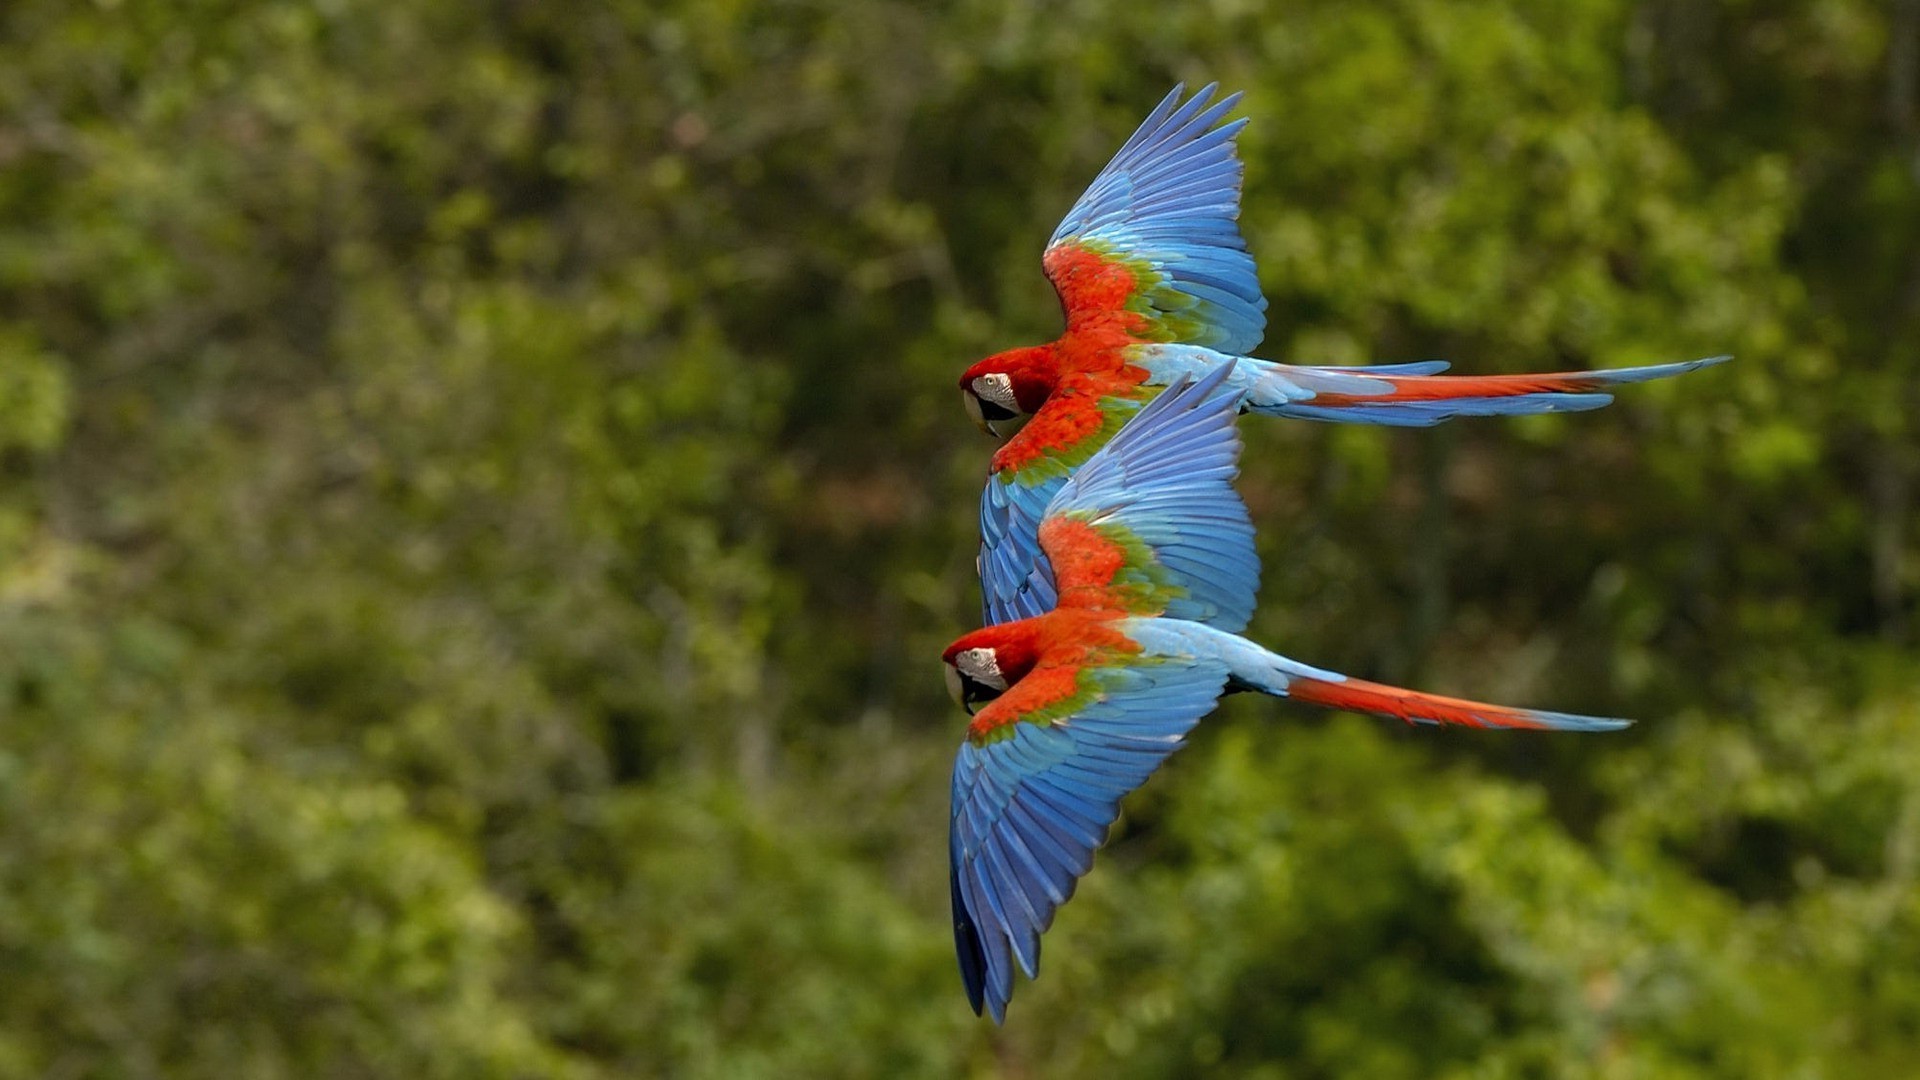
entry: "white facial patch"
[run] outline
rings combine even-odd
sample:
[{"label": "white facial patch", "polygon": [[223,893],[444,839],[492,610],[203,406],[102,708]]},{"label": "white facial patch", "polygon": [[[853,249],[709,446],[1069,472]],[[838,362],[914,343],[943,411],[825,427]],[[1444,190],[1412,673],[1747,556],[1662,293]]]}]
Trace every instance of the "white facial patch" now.
[{"label": "white facial patch", "polygon": [[977,682],[997,690],[1005,690],[1008,685],[1001,673],[994,650],[987,648],[975,648],[958,652],[954,658],[955,667],[963,674]]},{"label": "white facial patch", "polygon": [[976,377],[973,381],[972,387],[976,395],[1011,412],[1020,413],[1014,394],[1010,376],[1002,373],[990,373]]}]

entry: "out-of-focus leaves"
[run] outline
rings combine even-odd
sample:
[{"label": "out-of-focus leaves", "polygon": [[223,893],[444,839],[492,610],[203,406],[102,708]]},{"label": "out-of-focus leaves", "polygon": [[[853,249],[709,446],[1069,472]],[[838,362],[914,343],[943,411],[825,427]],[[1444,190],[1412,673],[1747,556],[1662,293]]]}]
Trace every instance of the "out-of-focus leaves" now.
[{"label": "out-of-focus leaves", "polygon": [[[1380,0],[1344,5],[1022,3],[546,4],[270,0],[170,7],[19,0],[0,9],[0,1051],[0,1076],[1184,1075],[1445,1077],[1897,1075],[1920,1051],[1914,648],[1920,329],[1920,7],[1837,0],[1711,7],[1663,0]],[[1046,943],[1046,970],[996,1031],[967,1014],[947,949],[945,769],[961,721],[941,696],[934,655],[975,619],[975,502],[989,449],[955,407],[953,377],[979,354],[1053,334],[1058,316],[1036,255],[1061,211],[1174,80],[1245,88],[1246,230],[1272,304],[1267,357],[1328,363],[1446,357],[1465,373],[1624,365],[1736,352],[1732,366],[1622,391],[1609,411],[1401,432],[1248,421],[1244,479],[1267,567],[1257,637],[1306,660],[1457,693],[1642,718],[1623,736],[1538,739],[1318,720],[1283,702],[1235,701],[1139,796]]]}]

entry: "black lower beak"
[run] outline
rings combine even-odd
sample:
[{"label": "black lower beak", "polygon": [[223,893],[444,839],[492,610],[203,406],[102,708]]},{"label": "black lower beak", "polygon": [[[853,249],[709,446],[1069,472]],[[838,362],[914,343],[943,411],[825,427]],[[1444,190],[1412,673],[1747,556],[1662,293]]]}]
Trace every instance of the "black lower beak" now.
[{"label": "black lower beak", "polygon": [[992,402],[982,400],[971,391],[963,391],[964,402],[969,415],[982,431],[997,439],[1001,438],[996,423],[1013,419],[1016,414]]},{"label": "black lower beak", "polygon": [[970,717],[976,713],[976,703],[990,701],[999,696],[1002,691],[965,675],[950,665],[945,668],[946,681],[950,695],[954,701],[962,706]]}]

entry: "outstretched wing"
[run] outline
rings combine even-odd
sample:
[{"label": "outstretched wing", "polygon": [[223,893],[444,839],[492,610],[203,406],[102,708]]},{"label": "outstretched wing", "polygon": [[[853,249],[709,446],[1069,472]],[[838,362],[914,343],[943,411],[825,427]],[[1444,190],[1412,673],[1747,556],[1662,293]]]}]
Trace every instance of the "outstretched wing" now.
[{"label": "outstretched wing", "polygon": [[1038,525],[1047,504],[1065,481],[1056,478],[1029,485],[1003,474],[987,477],[980,506],[981,547],[977,563],[982,591],[985,624],[990,625],[1032,617],[1053,609],[1057,599],[1052,570],[1039,548]]},{"label": "outstretched wing", "polygon": [[1038,529],[1046,508],[1073,471],[1081,467],[1142,409],[1142,399],[1159,391],[1133,388],[1131,398],[1097,376],[1077,372],[1064,378],[1043,410],[994,456],[994,468],[983,487],[980,517],[982,541],[977,567],[981,578],[985,621],[989,626],[1046,612],[1055,606],[1052,572],[1040,548]]},{"label": "outstretched wing", "polygon": [[1174,661],[1144,656],[1115,631],[1116,640],[1069,658],[1043,662],[975,717],[953,773],[950,866],[956,948],[965,989],[976,1014],[985,1009],[1000,1023],[1012,991],[1014,963],[1032,979],[1038,972],[1040,937],[1088,869],[1118,811],[1119,802],[1182,745],[1185,734],[1215,705],[1228,677],[1224,663],[1208,658]]},{"label": "outstretched wing", "polygon": [[1218,85],[1210,84],[1182,103],[1183,86],[1176,86],[1101,171],[1058,226],[1043,257],[1043,265],[1060,298],[1070,332],[1103,319],[1114,320],[1135,340],[1206,345],[1233,353],[1249,353],[1263,338],[1266,302],[1259,289],[1254,264],[1237,224],[1244,168],[1233,141],[1246,122],[1244,118],[1215,127],[1240,99],[1236,92],[1210,104]]},{"label": "outstretched wing", "polygon": [[1242,395],[1230,387],[1236,364],[1229,360],[1195,382],[1184,377],[1146,406],[1060,487],[1038,528],[1038,540],[1052,571],[1058,606],[1104,609],[1189,620],[1234,633],[1245,628],[1253,613],[1260,572],[1245,504],[1232,486],[1241,444],[1234,423]]}]

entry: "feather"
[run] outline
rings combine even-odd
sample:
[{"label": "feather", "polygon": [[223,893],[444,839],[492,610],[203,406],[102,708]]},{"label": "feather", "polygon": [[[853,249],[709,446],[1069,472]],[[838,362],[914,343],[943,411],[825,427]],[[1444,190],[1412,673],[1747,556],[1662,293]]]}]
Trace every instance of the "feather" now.
[{"label": "feather", "polygon": [[[1244,169],[1234,143],[1247,120],[1222,121],[1240,101],[1237,93],[1214,100],[1215,84],[1183,100],[1184,87],[1176,86],[1126,141],[1069,210],[1049,240],[1043,262],[1072,324],[1087,315],[1110,310],[1114,302],[1145,318],[1146,340],[1187,340],[1241,353],[1255,348],[1264,333],[1266,304],[1237,222]],[[1123,295],[1083,288],[1070,267],[1085,259],[1124,265],[1144,279]]]}]

